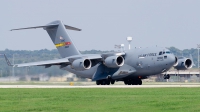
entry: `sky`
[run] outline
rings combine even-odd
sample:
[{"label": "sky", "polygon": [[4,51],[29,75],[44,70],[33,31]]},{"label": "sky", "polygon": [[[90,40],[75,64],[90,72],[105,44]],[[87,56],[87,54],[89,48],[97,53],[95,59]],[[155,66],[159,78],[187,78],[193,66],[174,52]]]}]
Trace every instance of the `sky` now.
[{"label": "sky", "polygon": [[45,25],[55,20],[62,20],[67,25],[73,26],[82,29],[82,31],[71,31],[67,30],[68,35],[69,35],[78,49],[82,51],[85,50],[114,50],[114,45],[119,44],[125,44],[125,49],[128,49],[128,44],[126,37],[130,36],[134,38],[131,43],[131,47],[147,47],[156,46],[169,47],[173,46],[179,49],[185,49],[196,48],[198,43],[200,45],[200,0],[0,0],[0,50],[10,49],[11,50],[25,50],[56,49],[46,31],[42,29],[35,29],[15,31],[9,31],[10,29],[17,28]]}]

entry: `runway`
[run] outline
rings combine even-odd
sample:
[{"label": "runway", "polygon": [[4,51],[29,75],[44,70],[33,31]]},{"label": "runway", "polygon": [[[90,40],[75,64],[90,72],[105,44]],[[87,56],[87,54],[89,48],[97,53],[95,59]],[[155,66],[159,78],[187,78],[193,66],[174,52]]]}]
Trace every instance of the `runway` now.
[{"label": "runway", "polygon": [[188,88],[193,87],[200,87],[200,85],[97,85],[99,86],[95,85],[80,86],[76,86],[62,85],[0,85],[0,88],[162,88],[177,87],[184,87]]}]

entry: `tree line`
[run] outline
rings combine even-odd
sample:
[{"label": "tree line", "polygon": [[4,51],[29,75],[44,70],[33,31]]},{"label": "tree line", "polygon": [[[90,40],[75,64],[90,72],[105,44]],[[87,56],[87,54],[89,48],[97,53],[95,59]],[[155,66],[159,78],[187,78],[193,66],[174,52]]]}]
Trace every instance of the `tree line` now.
[{"label": "tree line", "polygon": [[[57,50],[57,49],[50,50],[46,49],[36,50],[31,51],[29,50],[12,50],[7,49],[0,51],[0,54],[6,54],[6,55],[11,62],[12,64],[14,58],[14,63],[18,64],[21,63],[34,62],[39,61],[43,61],[48,60],[57,59],[61,58]],[[24,75],[25,75],[46,74],[50,76],[53,76],[67,74],[68,72],[64,70],[60,70],[58,66],[54,66],[47,68],[42,67],[44,66],[33,66],[31,67],[26,67],[18,68],[14,68],[14,74],[15,76]],[[187,49],[181,50],[177,48],[173,47],[170,47],[169,50],[177,56],[182,56],[189,57],[190,53],[193,57],[194,62],[197,66],[197,58],[198,54],[197,49]],[[1,77],[10,76],[12,76],[13,74],[13,68],[7,65],[6,60],[5,62],[4,56],[1,55],[0,58],[0,73]],[[79,51],[83,54],[99,54],[109,52],[114,52],[112,51],[91,50],[87,50],[85,51]]]}]

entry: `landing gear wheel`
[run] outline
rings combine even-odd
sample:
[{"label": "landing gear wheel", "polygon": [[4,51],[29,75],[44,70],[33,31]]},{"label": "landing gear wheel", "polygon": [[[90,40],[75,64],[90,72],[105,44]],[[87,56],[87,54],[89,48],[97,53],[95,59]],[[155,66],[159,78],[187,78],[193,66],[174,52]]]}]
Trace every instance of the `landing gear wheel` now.
[{"label": "landing gear wheel", "polygon": [[102,80],[102,85],[106,85],[106,80]]},{"label": "landing gear wheel", "polygon": [[115,82],[115,80],[111,80],[111,84],[114,84]]},{"label": "landing gear wheel", "polygon": [[139,80],[138,83],[140,85],[142,85],[142,80]]},{"label": "landing gear wheel", "polygon": [[167,78],[170,79],[170,75],[168,73]]},{"label": "landing gear wheel", "polygon": [[124,84],[127,85],[128,83],[128,81],[126,80],[124,80]]},{"label": "landing gear wheel", "polygon": [[136,85],[136,82],[133,80],[131,80],[131,84],[134,85]]},{"label": "landing gear wheel", "polygon": [[101,83],[100,79],[99,81],[98,79],[96,82],[96,85],[100,85]]},{"label": "landing gear wheel", "polygon": [[166,74],[162,77],[165,79],[169,79],[170,77],[170,75],[168,74]]},{"label": "landing gear wheel", "polygon": [[131,85],[132,81],[130,80],[128,80],[128,85]]},{"label": "landing gear wheel", "polygon": [[109,85],[110,85],[110,80],[106,80],[106,84]]}]

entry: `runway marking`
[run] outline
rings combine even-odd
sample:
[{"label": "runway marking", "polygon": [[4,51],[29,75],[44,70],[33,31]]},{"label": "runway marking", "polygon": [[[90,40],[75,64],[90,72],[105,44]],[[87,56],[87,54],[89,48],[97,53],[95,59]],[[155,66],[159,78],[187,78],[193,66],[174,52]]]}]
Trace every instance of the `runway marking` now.
[{"label": "runway marking", "polygon": [[98,85],[97,87],[97,85],[77,86],[60,85],[0,85],[0,88],[162,88],[177,87],[188,87],[186,88],[195,87],[200,87],[200,85]]}]

